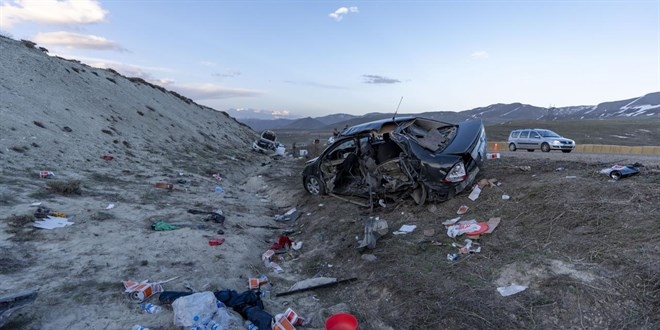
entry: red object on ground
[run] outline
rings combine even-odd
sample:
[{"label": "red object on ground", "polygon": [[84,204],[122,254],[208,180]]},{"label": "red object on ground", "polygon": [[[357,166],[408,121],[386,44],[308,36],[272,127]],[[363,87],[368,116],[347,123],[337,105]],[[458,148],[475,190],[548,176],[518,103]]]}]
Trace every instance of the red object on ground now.
[{"label": "red object on ground", "polygon": [[273,244],[271,247],[272,250],[278,250],[291,247],[292,243],[291,239],[287,236],[283,235],[282,234],[279,238],[278,242]]},{"label": "red object on ground", "polygon": [[113,156],[109,155],[105,155],[100,157],[103,159],[109,161],[109,160],[113,160],[114,158]]},{"label": "red object on ground", "polygon": [[357,330],[358,326],[358,320],[353,315],[346,313],[339,313],[331,316],[326,320],[325,325],[325,330]]},{"label": "red object on ground", "polygon": [[476,231],[467,233],[464,234],[468,235],[477,235],[485,232],[488,231],[489,227],[488,223],[484,222],[477,223],[478,226],[479,224],[480,229]]},{"label": "red object on ground", "polygon": [[222,244],[226,240],[223,238],[213,238],[208,241],[208,244],[211,246],[217,246]]}]

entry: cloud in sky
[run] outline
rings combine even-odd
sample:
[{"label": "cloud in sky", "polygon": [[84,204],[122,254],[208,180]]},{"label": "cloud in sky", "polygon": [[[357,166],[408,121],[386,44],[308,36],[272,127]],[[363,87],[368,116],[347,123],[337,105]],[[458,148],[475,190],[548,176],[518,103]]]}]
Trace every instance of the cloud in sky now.
[{"label": "cloud in sky", "polygon": [[285,110],[276,110],[271,112],[271,115],[276,116],[289,116],[289,111]]},{"label": "cloud in sky", "polygon": [[471,54],[470,56],[474,59],[487,59],[489,56],[488,52],[481,50],[480,51],[476,51]]},{"label": "cloud in sky", "polygon": [[26,21],[31,21],[44,24],[55,24],[59,25],[78,24],[88,24],[101,22],[105,20],[107,13],[96,0],[16,0],[12,2],[4,1],[0,8],[0,28],[5,29]]},{"label": "cloud in sky", "polygon": [[110,50],[123,52],[128,51],[118,43],[106,39],[102,37],[91,35],[86,35],[77,33],[62,31],[57,32],[39,33],[32,39],[39,44],[62,46],[68,48],[99,50]]},{"label": "cloud in sky", "polygon": [[341,7],[332,13],[329,14],[329,18],[330,17],[336,21],[341,21],[346,14],[351,13],[357,13],[358,11],[358,7],[354,6],[350,6],[352,7]]},{"label": "cloud in sky", "polygon": [[217,73],[213,73],[212,76],[224,78],[236,77],[241,75],[242,74],[240,70],[234,69],[228,69],[223,72]]},{"label": "cloud in sky", "polygon": [[252,90],[237,88],[229,88],[223,87],[213,84],[189,85],[174,85],[169,86],[174,90],[194,100],[202,100],[223,99],[241,97],[253,97],[261,95],[262,92]]},{"label": "cloud in sky", "polygon": [[377,75],[363,75],[362,77],[364,78],[364,82],[370,84],[389,84],[400,83],[401,81],[399,80]]}]

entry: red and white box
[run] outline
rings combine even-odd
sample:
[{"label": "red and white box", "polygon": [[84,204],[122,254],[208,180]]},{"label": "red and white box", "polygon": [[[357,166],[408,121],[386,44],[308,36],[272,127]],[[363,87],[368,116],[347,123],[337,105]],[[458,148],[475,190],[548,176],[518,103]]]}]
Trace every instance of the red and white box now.
[{"label": "red and white box", "polygon": [[275,324],[273,325],[272,330],[294,330],[296,329],[294,325],[282,314],[277,320]]}]

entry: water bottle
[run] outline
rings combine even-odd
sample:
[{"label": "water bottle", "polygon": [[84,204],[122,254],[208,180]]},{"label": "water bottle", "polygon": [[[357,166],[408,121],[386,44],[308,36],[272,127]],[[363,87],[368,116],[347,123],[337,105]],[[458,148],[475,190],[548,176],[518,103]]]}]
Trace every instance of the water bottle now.
[{"label": "water bottle", "polygon": [[139,325],[134,325],[132,328],[132,330],[148,330],[150,329],[143,326]]},{"label": "water bottle", "polygon": [[152,314],[156,314],[160,312],[163,309],[159,306],[155,305],[151,303],[144,303],[140,305],[142,309],[148,313]]}]

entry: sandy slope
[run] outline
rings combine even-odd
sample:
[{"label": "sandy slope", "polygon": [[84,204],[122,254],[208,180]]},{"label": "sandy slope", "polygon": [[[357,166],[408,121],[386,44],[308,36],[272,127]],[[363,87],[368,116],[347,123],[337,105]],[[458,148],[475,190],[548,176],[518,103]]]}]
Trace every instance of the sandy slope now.
[{"label": "sandy slope", "polygon": [[[281,231],[250,226],[276,225],[272,216],[291,206],[286,195],[273,196],[261,173],[270,171],[269,158],[248,150],[256,133],[224,113],[200,106],[164,89],[118,75],[111,71],[92,68],[77,62],[53,58],[36,49],[30,49],[20,42],[0,37],[0,161],[2,165],[0,176],[0,295],[28,289],[38,289],[40,293],[36,303],[13,316],[7,328],[42,329],[127,329],[138,323],[154,329],[173,329],[171,308],[156,316],[143,313],[123,295],[122,280],[162,280],[179,276],[164,287],[169,290],[186,290],[187,285],[198,291],[232,289],[241,292],[246,289],[247,278],[265,271],[259,256],[277,239]],[[64,228],[45,230],[32,227],[33,201],[65,214],[74,224]],[[202,220],[205,216],[186,213],[188,209],[211,211],[221,209],[227,217],[224,225]],[[66,184],[80,183],[80,193],[65,195],[57,194],[47,185],[55,182]],[[156,219],[187,226],[179,230],[156,232],[149,227]],[[270,299],[266,304],[271,314],[282,312],[287,308]],[[154,188],[158,180],[174,183],[173,191]],[[208,239],[224,236],[225,244],[209,247]],[[42,169],[54,172],[54,178],[41,179],[38,175]],[[213,192],[217,186],[224,188],[224,193]],[[212,174],[219,174],[223,179],[217,182]],[[101,159],[103,155],[112,156],[112,160]],[[111,202],[115,208],[105,209]]]}]

